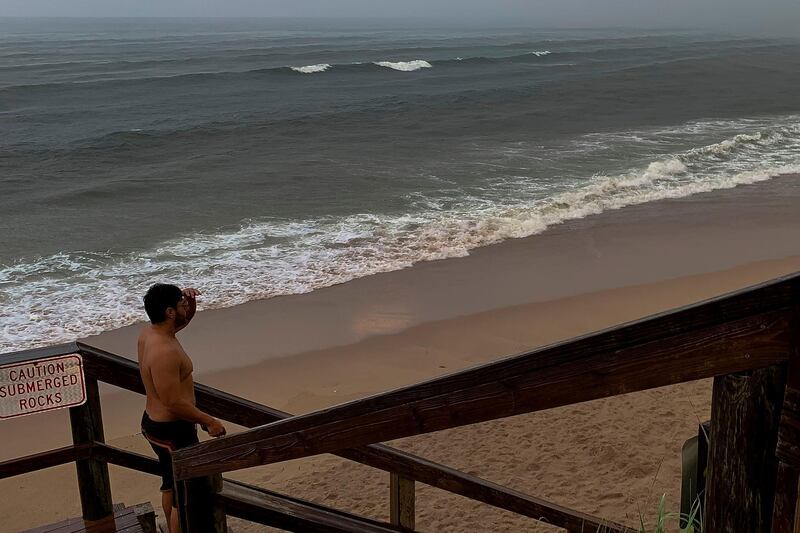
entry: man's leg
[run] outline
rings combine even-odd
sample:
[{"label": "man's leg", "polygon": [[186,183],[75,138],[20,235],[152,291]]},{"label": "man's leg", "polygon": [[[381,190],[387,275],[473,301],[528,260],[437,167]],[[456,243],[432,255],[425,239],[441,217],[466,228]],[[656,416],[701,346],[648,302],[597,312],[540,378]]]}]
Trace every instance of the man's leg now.
[{"label": "man's leg", "polygon": [[169,523],[170,533],[181,533],[180,524],[178,513],[178,509],[176,507],[172,507],[171,512],[170,519]]},{"label": "man's leg", "polygon": [[181,533],[180,523],[177,506],[174,503],[173,494],[173,490],[164,490],[162,493],[162,505],[165,519],[169,532],[170,533]]},{"label": "man's leg", "polygon": [[162,506],[164,513],[164,517],[168,522],[173,506],[173,494],[172,490],[161,490],[162,498]]}]

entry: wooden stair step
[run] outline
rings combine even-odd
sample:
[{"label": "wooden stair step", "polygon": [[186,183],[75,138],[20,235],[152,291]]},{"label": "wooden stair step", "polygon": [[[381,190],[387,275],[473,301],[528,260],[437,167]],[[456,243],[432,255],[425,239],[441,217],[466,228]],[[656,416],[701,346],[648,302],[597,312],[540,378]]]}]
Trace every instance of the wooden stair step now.
[{"label": "wooden stair step", "polygon": [[129,533],[155,533],[155,515],[151,505],[147,503],[125,508],[124,504],[115,504],[113,507],[114,515],[97,521],[86,521],[80,517],[70,518],[53,524],[42,526],[24,531],[23,533],[118,533],[122,532]]}]

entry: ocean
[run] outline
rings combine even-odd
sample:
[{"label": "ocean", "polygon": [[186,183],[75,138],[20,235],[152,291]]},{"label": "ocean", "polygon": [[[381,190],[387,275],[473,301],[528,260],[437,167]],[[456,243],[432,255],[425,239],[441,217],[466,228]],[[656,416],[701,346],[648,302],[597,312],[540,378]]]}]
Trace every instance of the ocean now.
[{"label": "ocean", "polygon": [[713,34],[695,31],[493,29],[338,20],[0,19],[0,353],[62,342],[144,320],[141,297],[150,284],[160,280],[203,290],[202,308],[226,307],[256,299],[301,293],[376,273],[405,268],[419,262],[466,255],[477,247],[540,233],[561,222],[631,205],[759,182],[800,170],[800,40]]}]

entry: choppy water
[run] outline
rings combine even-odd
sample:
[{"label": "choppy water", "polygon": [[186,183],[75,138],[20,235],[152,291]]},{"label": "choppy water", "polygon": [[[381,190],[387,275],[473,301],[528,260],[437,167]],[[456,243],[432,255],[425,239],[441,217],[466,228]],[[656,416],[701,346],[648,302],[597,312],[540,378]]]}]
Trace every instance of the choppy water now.
[{"label": "choppy water", "polygon": [[0,352],[67,340],[143,319],[139,297],[150,283],[161,279],[204,288],[206,307],[221,307],[282,294],[298,293],[427,260],[466,255],[474,247],[538,233],[554,224],[610,209],[765,180],[800,168],[800,42],[675,32],[410,29],[370,27],[342,22],[0,20]]}]

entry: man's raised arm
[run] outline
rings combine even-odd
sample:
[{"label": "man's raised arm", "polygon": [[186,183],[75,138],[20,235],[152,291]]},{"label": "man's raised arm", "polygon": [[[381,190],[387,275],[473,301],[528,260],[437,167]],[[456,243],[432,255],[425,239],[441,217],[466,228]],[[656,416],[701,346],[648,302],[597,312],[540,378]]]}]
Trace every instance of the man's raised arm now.
[{"label": "man's raised arm", "polygon": [[182,292],[184,298],[188,304],[186,322],[182,325],[176,328],[176,332],[180,331],[185,328],[192,319],[196,312],[197,302],[196,300],[199,295],[201,295],[200,291],[194,288],[186,288],[182,290]]}]

